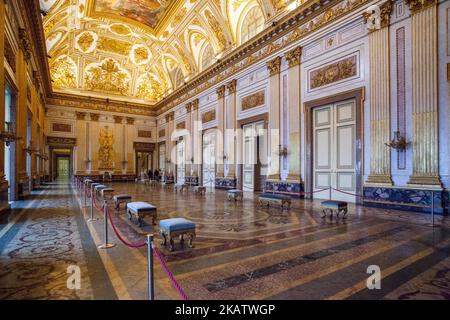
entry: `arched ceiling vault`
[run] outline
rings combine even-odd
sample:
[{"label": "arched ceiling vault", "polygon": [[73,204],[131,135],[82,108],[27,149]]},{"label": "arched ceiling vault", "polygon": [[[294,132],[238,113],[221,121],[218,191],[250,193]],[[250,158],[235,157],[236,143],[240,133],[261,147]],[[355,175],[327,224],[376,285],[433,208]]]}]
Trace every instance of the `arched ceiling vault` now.
[{"label": "arched ceiling vault", "polygon": [[306,0],[40,0],[42,10],[48,13],[44,16],[44,24],[53,90],[58,92],[144,103],[150,107],[174,90],[173,72],[180,69],[186,82],[201,71],[199,64],[203,50],[208,44],[212,45],[216,60],[239,46],[239,22],[249,6],[259,5],[267,23],[274,14],[292,9],[292,3],[299,6]]}]

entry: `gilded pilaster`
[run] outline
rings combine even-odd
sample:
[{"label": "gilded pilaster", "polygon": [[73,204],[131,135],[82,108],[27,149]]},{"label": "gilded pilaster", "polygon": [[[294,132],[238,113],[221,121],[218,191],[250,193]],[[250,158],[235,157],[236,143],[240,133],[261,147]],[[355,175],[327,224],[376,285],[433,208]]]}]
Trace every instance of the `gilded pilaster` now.
[{"label": "gilded pilaster", "polygon": [[166,145],[166,162],[169,160],[169,163],[166,163],[166,171],[167,175],[171,176],[175,174],[174,171],[176,152],[173,141],[172,142],[172,137],[174,130],[174,112],[172,111],[166,115],[167,130]]},{"label": "gilded pilaster", "polygon": [[218,128],[216,138],[217,143],[216,144],[216,171],[217,169],[216,176],[218,178],[224,178],[224,149],[225,115],[225,86],[221,86],[217,89],[218,101],[217,114],[218,124]]},{"label": "gilded pilaster", "polygon": [[390,17],[392,10],[392,1],[385,1],[379,8],[378,13],[374,14],[365,13],[364,16],[369,32],[370,85],[370,134],[371,139],[370,166],[370,175],[365,183],[372,184],[392,185],[391,170],[391,150],[384,144],[390,141],[390,114],[391,110],[390,91],[390,66],[389,29]]},{"label": "gilded pilaster", "polygon": [[407,184],[416,185],[430,185],[441,186],[438,164],[439,155],[438,150],[438,79],[437,60],[438,56],[437,29],[437,10],[436,1],[409,1],[410,8],[412,13],[411,21],[412,37],[412,89],[413,95],[412,99],[413,119],[413,173]]},{"label": "gilded pilaster", "polygon": [[[193,172],[193,176],[197,176],[200,177],[202,158],[202,138],[201,115],[199,111],[199,100],[197,99],[192,102],[192,121],[193,127],[192,125],[193,143],[193,155],[194,161]],[[200,179],[199,181],[200,185],[201,183]]]},{"label": "gilded pilaster", "polygon": [[289,173],[287,179],[289,181],[300,183],[301,182],[300,153],[301,148],[300,133],[300,99],[301,101],[300,92],[301,91],[300,84],[300,65],[302,53],[302,47],[297,47],[285,54],[285,58],[288,63],[289,68],[288,73],[288,99],[289,103],[288,108],[289,137],[288,138],[289,144],[287,148],[288,150],[288,155]]},{"label": "gilded pilaster", "polygon": [[191,170],[192,166],[191,162],[192,154],[192,133],[191,135],[192,127],[192,105],[193,104],[189,103],[185,106],[187,116],[186,123],[186,130],[190,133],[184,137],[186,138],[185,145],[185,175],[187,176],[191,176],[192,174]]},{"label": "gilded pilaster", "polygon": [[279,153],[280,145],[280,79],[281,57],[277,57],[267,63],[267,67],[270,75],[269,83],[270,82],[269,120],[270,150],[270,162],[268,179],[278,181],[281,179],[280,174],[280,151]]},{"label": "gilded pilaster", "polygon": [[228,167],[227,178],[232,179],[236,179],[236,165],[235,134],[237,125],[236,120],[236,89],[237,81],[233,80],[227,84],[228,96],[227,116],[227,120],[226,129],[228,129],[225,135],[227,143],[227,148],[226,152],[228,157]]}]

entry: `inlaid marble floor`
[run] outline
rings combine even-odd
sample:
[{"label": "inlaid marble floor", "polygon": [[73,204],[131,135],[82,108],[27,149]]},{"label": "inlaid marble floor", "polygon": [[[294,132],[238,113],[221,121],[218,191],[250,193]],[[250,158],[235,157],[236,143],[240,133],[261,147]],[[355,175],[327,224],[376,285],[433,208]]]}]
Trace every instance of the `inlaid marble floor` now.
[{"label": "inlaid marble floor", "polygon": [[[431,228],[428,215],[355,206],[351,206],[346,221],[320,218],[320,201],[294,200],[291,210],[282,212],[277,208],[259,208],[252,194],[246,194],[243,203],[227,202],[224,191],[209,191],[205,197],[195,196],[192,192],[181,194],[160,188],[131,183],[108,183],[116,192],[133,195],[133,201],[145,201],[158,206],[158,219],[173,217],[186,217],[197,224],[197,236],[192,249],[175,244],[175,253],[161,246],[157,226],[151,226],[148,220],[141,228],[128,219],[123,211],[113,213],[113,221],[127,241],[136,243],[144,240],[147,233],[156,234],[156,244],[163,254],[168,266],[190,299],[450,299],[450,230],[448,221],[439,221],[442,226]],[[89,200],[85,208],[83,193],[70,190],[65,184],[52,184],[33,194],[33,200],[17,203],[11,212],[0,219],[0,299],[147,299],[146,248],[132,249],[122,244],[109,227],[110,241],[117,245],[109,250],[96,249],[102,243],[104,222],[100,213],[94,213],[99,220],[92,223],[85,222],[90,214]],[[157,261],[155,261],[156,299],[180,299]],[[67,268],[70,264],[80,266],[82,278],[80,291],[67,289]],[[380,290],[368,290],[366,284],[367,268],[372,265],[380,266],[382,279]]]}]

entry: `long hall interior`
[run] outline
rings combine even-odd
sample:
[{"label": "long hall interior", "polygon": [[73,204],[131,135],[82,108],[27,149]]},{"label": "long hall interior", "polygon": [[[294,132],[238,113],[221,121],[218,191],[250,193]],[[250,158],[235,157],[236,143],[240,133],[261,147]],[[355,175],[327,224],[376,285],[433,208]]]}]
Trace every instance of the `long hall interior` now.
[{"label": "long hall interior", "polygon": [[450,300],[450,0],[4,0],[0,4],[0,124],[0,222],[0,300],[372,300]]}]

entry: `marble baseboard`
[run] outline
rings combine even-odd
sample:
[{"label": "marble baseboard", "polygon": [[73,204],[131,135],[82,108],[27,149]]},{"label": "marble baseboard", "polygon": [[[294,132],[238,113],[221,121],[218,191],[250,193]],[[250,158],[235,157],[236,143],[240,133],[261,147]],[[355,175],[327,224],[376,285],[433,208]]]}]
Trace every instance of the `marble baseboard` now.
[{"label": "marble baseboard", "polygon": [[199,177],[197,176],[186,176],[185,179],[185,183],[192,186],[198,186],[199,184]]},{"label": "marble baseboard", "polygon": [[444,215],[448,214],[449,210],[450,195],[448,190],[440,191],[434,191],[423,189],[398,188],[380,187],[364,187],[364,197],[363,204],[367,206],[391,209],[402,210],[426,213],[431,213],[433,201],[435,214]]},{"label": "marble baseboard", "polygon": [[237,180],[232,178],[215,178],[215,188],[218,189],[236,189],[237,184]]},{"label": "marble baseboard", "polygon": [[304,197],[304,183],[302,182],[298,182],[280,181],[266,180],[264,186],[264,192],[268,192],[278,194],[282,194],[289,195],[295,197]]},{"label": "marble baseboard", "polygon": [[0,184],[0,212],[4,210],[5,210],[9,209],[10,205],[9,204],[8,191],[9,193],[8,187],[8,183],[6,180],[5,182]]}]

